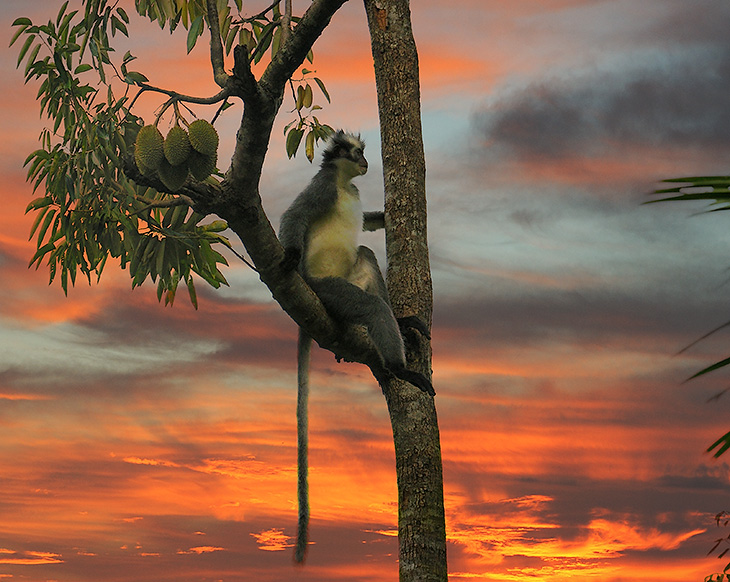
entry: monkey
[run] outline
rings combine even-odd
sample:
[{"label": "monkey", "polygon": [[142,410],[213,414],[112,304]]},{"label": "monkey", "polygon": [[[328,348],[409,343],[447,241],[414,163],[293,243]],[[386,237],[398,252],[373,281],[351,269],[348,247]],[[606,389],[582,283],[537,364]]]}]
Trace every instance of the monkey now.
[{"label": "monkey", "polygon": [[[416,315],[396,319],[390,303],[385,282],[374,252],[367,247],[357,244],[360,230],[376,230],[385,226],[383,211],[363,212],[358,189],[352,182],[353,178],[367,173],[368,163],[364,155],[364,143],[360,136],[339,130],[330,137],[324,150],[320,169],[307,186],[295,199],[281,217],[279,237],[285,252],[281,265],[286,272],[297,269],[321,301],[329,315],[338,323],[364,326],[388,374],[412,384],[430,396],[436,395],[431,382],[423,374],[407,369],[401,327],[414,329],[426,337],[430,337],[427,326]],[[297,353],[298,373],[297,421],[298,427],[298,487],[299,515],[295,562],[304,562],[308,543],[308,525],[309,513],[307,480],[308,462],[307,410],[309,366],[311,339],[300,327]],[[387,376],[376,379],[383,386]]]}]

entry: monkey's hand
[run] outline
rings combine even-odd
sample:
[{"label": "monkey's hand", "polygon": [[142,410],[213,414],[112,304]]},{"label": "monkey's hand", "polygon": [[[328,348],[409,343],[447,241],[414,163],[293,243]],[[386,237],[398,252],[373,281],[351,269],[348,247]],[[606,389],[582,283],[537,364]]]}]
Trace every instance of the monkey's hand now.
[{"label": "monkey's hand", "polygon": [[407,316],[398,318],[396,318],[402,333],[406,329],[412,329],[418,331],[423,336],[428,339],[431,339],[429,330],[426,324],[417,316]]},{"label": "monkey's hand", "polygon": [[397,369],[391,369],[390,372],[398,378],[412,384],[430,396],[435,396],[435,391],[430,381],[422,374],[409,370],[403,366]]},{"label": "monkey's hand", "polygon": [[280,264],[282,271],[287,272],[293,271],[297,269],[301,258],[301,250],[296,247],[286,247],[285,250],[284,257]]},{"label": "monkey's hand", "polygon": [[363,213],[363,231],[374,231],[385,228],[384,217],[384,211],[370,211]]}]

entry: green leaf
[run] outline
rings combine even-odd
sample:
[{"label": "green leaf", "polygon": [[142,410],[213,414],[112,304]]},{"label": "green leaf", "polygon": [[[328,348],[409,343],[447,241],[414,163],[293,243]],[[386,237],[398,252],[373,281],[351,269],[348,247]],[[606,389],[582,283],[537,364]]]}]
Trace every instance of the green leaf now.
[{"label": "green leaf", "polygon": [[730,364],[730,358],[726,358],[707,367],[696,373],[690,377],[687,381],[716,370]]},{"label": "green leaf", "polygon": [[48,253],[55,249],[55,245],[53,242],[49,242],[38,249],[31,259],[29,263],[29,267],[33,265],[34,263],[38,262],[37,269],[40,264],[40,260]]},{"label": "green leaf", "polygon": [[19,17],[13,22],[11,26],[28,26],[32,25],[32,21],[29,18],[25,17]]},{"label": "green leaf", "polygon": [[16,31],[10,41],[9,46],[11,46],[16,42],[20,35],[24,33],[26,30],[28,25],[23,25]]},{"label": "green leaf", "polygon": [[187,36],[187,51],[188,55],[191,52],[195,45],[199,36],[201,35],[203,26],[203,15],[200,15],[192,22]]},{"label": "green leaf", "polygon": [[53,203],[52,198],[46,196],[40,197],[33,200],[27,205],[25,212],[26,214],[32,210],[37,210],[48,206]]},{"label": "green leaf", "polygon": [[304,90],[302,103],[304,108],[310,108],[312,105],[313,96],[311,86],[308,84],[306,84]]},{"label": "green leaf", "polygon": [[715,442],[711,446],[707,448],[707,452],[710,452],[723,442],[722,446],[713,454],[714,459],[720,456],[730,448],[730,432],[728,432]]},{"label": "green leaf", "polygon": [[320,79],[316,77],[315,76],[314,80],[317,84],[324,95],[329,104],[331,102],[330,96],[325,86],[324,82]]},{"label": "green leaf", "polygon": [[190,299],[191,303],[197,311],[198,307],[197,295],[194,283],[193,277],[190,275],[187,279],[187,286]]},{"label": "green leaf", "polygon": [[45,237],[47,230],[55,216],[55,209],[50,211],[46,212],[44,221],[39,231],[38,232],[38,236],[37,238],[39,246]]},{"label": "green leaf", "polygon": [[125,82],[132,84],[136,84],[145,83],[149,81],[147,77],[141,73],[134,71],[128,71],[125,77]]},{"label": "green leaf", "polygon": [[294,157],[299,147],[302,138],[304,134],[304,130],[296,128],[290,130],[286,140],[286,151],[289,158]]},{"label": "green leaf", "polygon": [[306,137],[305,144],[305,154],[308,160],[312,162],[314,157],[314,153],[315,135],[314,131],[310,130]]},{"label": "green leaf", "polygon": [[115,36],[116,31],[120,31],[125,36],[129,37],[128,31],[126,26],[121,19],[113,15],[111,19],[112,27],[112,36]]},{"label": "green leaf", "polygon": [[19,53],[18,59],[17,61],[16,68],[19,67],[31,45],[35,39],[35,35],[29,35],[22,47]]}]

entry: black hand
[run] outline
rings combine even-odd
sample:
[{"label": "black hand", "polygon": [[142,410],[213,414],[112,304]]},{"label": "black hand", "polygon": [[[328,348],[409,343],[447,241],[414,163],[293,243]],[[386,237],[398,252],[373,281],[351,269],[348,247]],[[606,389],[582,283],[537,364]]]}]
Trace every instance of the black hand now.
[{"label": "black hand", "polygon": [[413,329],[419,332],[428,339],[431,339],[430,333],[428,328],[426,324],[417,316],[407,316],[398,318],[397,319],[399,326],[402,330],[407,329]]},{"label": "black hand", "polygon": [[435,391],[430,381],[423,375],[417,372],[412,371],[405,368],[401,368],[396,370],[392,370],[393,374],[400,379],[412,384],[427,394],[435,397]]},{"label": "black hand", "polygon": [[284,272],[288,272],[293,271],[297,269],[301,258],[301,249],[294,247],[286,247],[284,257],[280,264],[281,267]]}]

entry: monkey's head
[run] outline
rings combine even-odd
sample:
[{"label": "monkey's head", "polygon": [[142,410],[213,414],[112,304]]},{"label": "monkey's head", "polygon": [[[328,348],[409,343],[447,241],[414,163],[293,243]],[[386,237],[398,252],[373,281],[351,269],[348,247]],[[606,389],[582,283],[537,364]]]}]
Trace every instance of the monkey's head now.
[{"label": "monkey's head", "polygon": [[368,169],[368,163],[364,155],[365,142],[359,136],[339,130],[331,136],[323,153],[322,167],[330,165],[334,165],[349,178],[365,174]]}]

